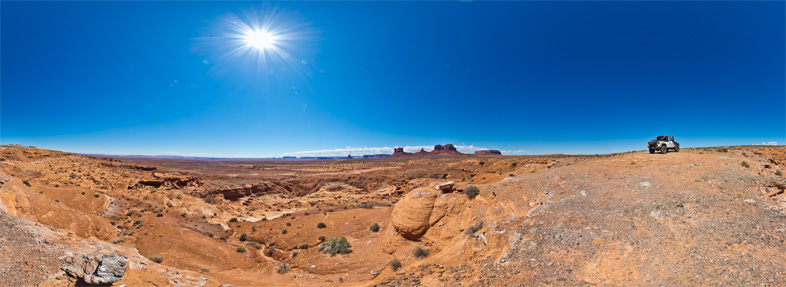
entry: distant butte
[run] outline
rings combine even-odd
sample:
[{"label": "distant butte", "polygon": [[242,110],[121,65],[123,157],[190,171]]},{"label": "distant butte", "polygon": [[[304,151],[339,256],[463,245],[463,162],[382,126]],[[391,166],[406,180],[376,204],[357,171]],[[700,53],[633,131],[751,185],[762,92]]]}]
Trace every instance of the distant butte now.
[{"label": "distant butte", "polygon": [[502,155],[500,151],[498,150],[480,150],[475,152],[475,155]]},{"label": "distant butte", "polygon": [[430,156],[453,155],[467,155],[462,153],[457,150],[453,144],[446,144],[444,145],[435,145],[433,150],[429,152],[422,149],[416,153],[409,153],[405,152],[403,147],[398,147],[394,148],[394,152],[390,157],[413,156]]}]

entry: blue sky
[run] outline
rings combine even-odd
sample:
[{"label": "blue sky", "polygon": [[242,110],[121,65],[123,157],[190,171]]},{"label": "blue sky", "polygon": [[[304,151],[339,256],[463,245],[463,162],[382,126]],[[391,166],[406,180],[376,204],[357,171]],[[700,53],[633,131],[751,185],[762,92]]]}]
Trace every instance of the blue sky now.
[{"label": "blue sky", "polygon": [[[74,152],[116,154],[155,154],[257,157],[375,152],[385,148],[453,143],[466,149],[489,148],[524,154],[565,153],[603,153],[645,149],[646,141],[660,134],[674,135],[683,147],[786,142],[785,2],[658,1],[560,2],[279,2],[272,4],[236,2],[3,2],[0,13],[0,141]],[[278,31],[275,46],[288,57],[268,56],[262,65],[256,48],[250,47],[243,53],[227,55],[245,41],[230,37],[232,24],[276,19],[268,30]]]}]

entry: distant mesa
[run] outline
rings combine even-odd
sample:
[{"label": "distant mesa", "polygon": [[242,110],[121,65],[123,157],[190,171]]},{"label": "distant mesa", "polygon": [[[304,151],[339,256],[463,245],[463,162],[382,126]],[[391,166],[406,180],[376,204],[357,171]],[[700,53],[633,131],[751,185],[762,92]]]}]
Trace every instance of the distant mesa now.
[{"label": "distant mesa", "polygon": [[478,150],[480,151],[475,151],[475,155],[502,155],[500,151],[498,150]]},{"label": "distant mesa", "polygon": [[394,148],[394,152],[391,157],[416,156],[427,156],[450,155],[466,155],[458,151],[453,144],[446,144],[444,145],[435,145],[433,150],[429,152],[422,148],[419,152],[413,153],[409,153],[405,152],[403,147],[398,147]]}]

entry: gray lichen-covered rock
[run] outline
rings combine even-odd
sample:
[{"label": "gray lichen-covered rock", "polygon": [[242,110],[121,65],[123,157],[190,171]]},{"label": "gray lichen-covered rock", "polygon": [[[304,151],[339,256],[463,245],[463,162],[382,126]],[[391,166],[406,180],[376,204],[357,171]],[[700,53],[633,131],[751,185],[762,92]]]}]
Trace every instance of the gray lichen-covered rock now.
[{"label": "gray lichen-covered rock", "polygon": [[71,276],[82,280],[84,283],[92,285],[102,285],[114,283],[122,279],[127,267],[127,257],[122,255],[108,255],[91,254],[87,255],[73,256],[64,259],[62,265],[62,269]]}]

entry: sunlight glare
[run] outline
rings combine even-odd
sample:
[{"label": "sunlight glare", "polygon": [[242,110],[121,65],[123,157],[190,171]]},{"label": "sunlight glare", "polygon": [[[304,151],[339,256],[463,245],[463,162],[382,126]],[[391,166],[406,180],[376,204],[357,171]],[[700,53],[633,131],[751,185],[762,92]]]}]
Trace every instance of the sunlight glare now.
[{"label": "sunlight glare", "polygon": [[267,31],[261,30],[249,30],[245,36],[246,43],[252,46],[257,49],[271,49],[275,47],[277,37],[271,33]]}]

